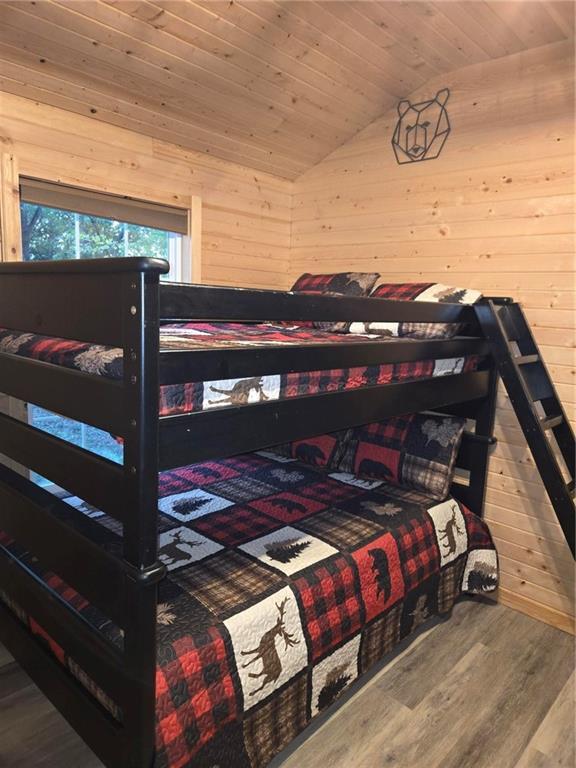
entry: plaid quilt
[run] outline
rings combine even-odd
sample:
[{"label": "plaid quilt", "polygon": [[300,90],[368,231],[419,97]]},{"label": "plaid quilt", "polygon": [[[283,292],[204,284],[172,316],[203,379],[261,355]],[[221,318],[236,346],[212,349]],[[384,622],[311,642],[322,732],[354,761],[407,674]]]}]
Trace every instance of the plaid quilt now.
[{"label": "plaid quilt", "polygon": [[350,433],[342,449],[342,455],[337,467],[341,470],[352,472],[361,477],[386,479],[389,483],[421,491],[437,501],[443,501],[448,495],[453,476],[453,470],[466,420],[461,417],[440,416],[432,414],[407,414],[354,428]]},{"label": "plaid quilt", "polygon": [[[482,298],[482,294],[478,291],[473,289],[459,288],[438,283],[384,283],[378,285],[369,296],[373,297],[403,301],[418,301],[463,304],[472,304]],[[466,324],[450,323],[370,322],[372,323],[351,323],[350,332],[373,333],[395,337],[407,337],[425,339],[447,339],[466,331]]]},{"label": "plaid quilt", "polygon": [[[291,288],[291,292],[313,294],[341,295],[352,296],[367,296],[370,292],[379,277],[379,273],[348,272],[344,273],[314,274],[304,273],[299,277]],[[350,326],[349,322],[344,321],[328,322],[302,322],[301,326],[310,326],[333,332],[347,332]]]},{"label": "plaid quilt", "polygon": [[[477,356],[462,357],[306,372],[270,375],[162,386],[160,390],[160,416],[175,415],[212,408],[236,406],[300,396],[352,389],[360,387],[476,370],[479,360]],[[274,326],[267,324],[211,323],[182,323],[161,327],[161,348],[175,350],[216,349],[275,346],[366,342],[366,335],[330,333],[314,328]],[[15,354],[115,379],[122,378],[122,349],[8,330],[0,328],[0,352]],[[393,339],[379,337],[383,343],[394,343]]]},{"label": "plaid quilt", "polygon": [[[448,613],[462,591],[482,593],[497,586],[497,559],[490,533],[482,521],[452,499],[437,504],[422,494],[344,473],[326,474],[291,459],[260,453],[182,468],[160,475],[160,557],[170,573],[160,587],[158,625],[156,768],[262,768],[353,682],[431,615]],[[72,497],[66,501],[101,523],[102,542],[113,551],[120,545],[114,521]],[[52,583],[92,622],[111,635],[114,631],[82,599],[51,574]],[[52,643],[52,651],[114,713],[114,707],[65,653]],[[44,642],[51,643],[41,627],[13,607]]]}]

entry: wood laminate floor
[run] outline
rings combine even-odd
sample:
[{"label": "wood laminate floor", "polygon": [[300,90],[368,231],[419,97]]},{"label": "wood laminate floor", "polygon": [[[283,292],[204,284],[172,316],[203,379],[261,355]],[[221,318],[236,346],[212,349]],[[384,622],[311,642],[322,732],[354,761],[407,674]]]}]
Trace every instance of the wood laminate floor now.
[{"label": "wood laminate floor", "polygon": [[[576,764],[574,741],[574,638],[504,606],[468,600],[458,603],[449,622],[435,623],[360,686],[354,687],[331,715],[323,717],[274,762],[270,768],[512,768],[574,768]],[[0,768],[102,768],[99,762],[0,645]]]}]

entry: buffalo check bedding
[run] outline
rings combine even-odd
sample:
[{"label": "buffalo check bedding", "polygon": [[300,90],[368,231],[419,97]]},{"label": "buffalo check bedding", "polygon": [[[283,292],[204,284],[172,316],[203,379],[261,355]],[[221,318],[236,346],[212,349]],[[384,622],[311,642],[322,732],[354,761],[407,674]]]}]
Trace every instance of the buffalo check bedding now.
[{"label": "buffalo check bedding", "polygon": [[[342,472],[327,473],[284,457],[264,452],[180,468],[160,475],[159,516],[160,558],[168,568],[168,577],[160,584],[158,618],[156,768],[262,768],[317,715],[327,709],[347,687],[431,615],[448,613],[462,592],[481,593],[497,588],[497,557],[487,525],[452,498],[437,502],[422,494]],[[114,553],[120,550],[117,522],[76,498],[66,498],[69,505],[83,512],[76,525],[96,525],[102,544]],[[76,663],[48,638],[38,623],[11,605],[41,641],[49,644],[62,663],[118,718],[114,705],[93,685]],[[55,575],[42,573],[39,563],[30,564],[92,623],[120,643],[119,633]],[[22,557],[16,542],[3,541]]]},{"label": "buffalo check bedding", "polygon": [[[452,374],[475,370],[480,360],[477,356],[461,357],[305,372],[268,375],[234,379],[168,385],[160,387],[160,416],[175,415],[215,408],[228,407],[308,395]],[[181,323],[162,326],[160,334],[160,347],[165,350],[191,350],[348,343],[362,343],[368,339],[390,344],[397,340],[376,335],[331,333],[310,327],[285,327],[266,324],[216,323]],[[122,349],[114,348],[0,328],[0,352],[14,354],[114,379],[122,378]]]}]

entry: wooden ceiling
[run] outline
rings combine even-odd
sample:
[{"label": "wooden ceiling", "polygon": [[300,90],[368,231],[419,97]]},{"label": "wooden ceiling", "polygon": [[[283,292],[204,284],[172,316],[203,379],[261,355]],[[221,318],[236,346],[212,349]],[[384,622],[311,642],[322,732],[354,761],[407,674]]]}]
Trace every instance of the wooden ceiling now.
[{"label": "wooden ceiling", "polygon": [[574,36],[574,7],[572,2],[491,1],[429,2],[401,2],[374,0],[363,2],[295,0],[289,2],[220,0],[64,0],[0,1],[0,89],[57,106],[292,180],[433,76]]}]

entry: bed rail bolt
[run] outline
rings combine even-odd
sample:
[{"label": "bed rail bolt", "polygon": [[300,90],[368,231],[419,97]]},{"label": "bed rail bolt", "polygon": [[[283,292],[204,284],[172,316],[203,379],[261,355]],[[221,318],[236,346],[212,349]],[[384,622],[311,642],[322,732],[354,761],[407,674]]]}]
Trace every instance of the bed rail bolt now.
[{"label": "bed rail bolt", "polygon": [[495,445],[498,441],[496,437],[492,435],[480,435],[472,432],[466,431],[463,433],[463,437],[467,440],[478,443],[486,445]]}]

